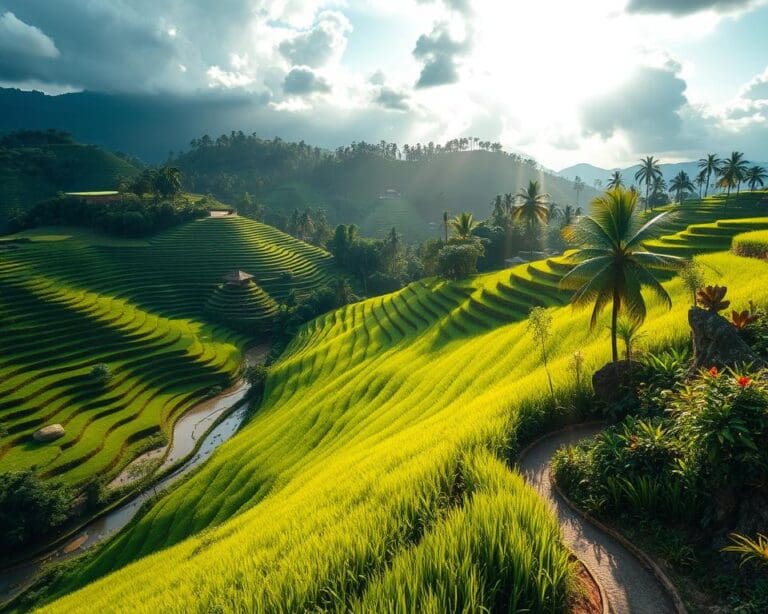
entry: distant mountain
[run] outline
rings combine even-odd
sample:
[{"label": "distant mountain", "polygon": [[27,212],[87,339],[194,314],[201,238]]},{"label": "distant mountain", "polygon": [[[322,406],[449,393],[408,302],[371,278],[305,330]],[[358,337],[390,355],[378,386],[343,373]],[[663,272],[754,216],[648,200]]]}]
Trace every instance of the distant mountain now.
[{"label": "distant mountain", "polygon": [[[619,170],[622,174],[627,185],[635,184],[634,174],[638,169],[638,165],[622,168],[605,169],[586,163],[581,163],[560,170],[556,175],[573,181],[577,175],[589,186],[595,186],[595,180],[599,180],[604,185],[615,170]],[[668,181],[681,171],[685,171],[693,180],[699,171],[696,161],[686,161],[688,162],[670,163],[660,165],[664,178]],[[768,162],[749,162],[755,164],[768,169]]]}]

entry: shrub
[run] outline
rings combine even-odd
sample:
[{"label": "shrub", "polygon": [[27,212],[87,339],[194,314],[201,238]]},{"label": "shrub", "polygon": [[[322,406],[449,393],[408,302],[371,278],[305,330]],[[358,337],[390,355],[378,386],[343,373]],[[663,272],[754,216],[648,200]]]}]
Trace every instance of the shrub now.
[{"label": "shrub", "polygon": [[70,491],[63,485],[42,481],[31,471],[0,473],[0,545],[4,551],[18,548],[62,525],[68,519],[71,497]]},{"label": "shrub", "polygon": [[263,393],[267,377],[269,373],[268,369],[264,364],[251,365],[246,369],[245,376],[246,381],[252,386],[252,394],[256,395],[260,397]]},{"label": "shrub", "polygon": [[711,312],[716,313],[725,309],[730,305],[730,301],[724,299],[725,295],[727,291],[727,287],[714,285],[716,286],[707,286],[698,290],[696,294],[697,303],[703,308]]},{"label": "shrub", "polygon": [[477,261],[481,254],[481,250],[472,243],[466,243],[462,244],[451,244],[441,248],[438,254],[438,271],[440,275],[449,279],[462,279],[467,277],[477,271]]},{"label": "shrub", "polygon": [[110,368],[107,364],[101,363],[94,366],[91,370],[89,376],[93,381],[100,385],[106,385],[110,381],[112,377],[112,373]]},{"label": "shrub", "polygon": [[768,257],[768,231],[764,230],[757,230],[759,231],[748,232],[737,236],[733,239],[732,246],[733,251],[738,255],[744,257],[751,257],[764,259]]}]

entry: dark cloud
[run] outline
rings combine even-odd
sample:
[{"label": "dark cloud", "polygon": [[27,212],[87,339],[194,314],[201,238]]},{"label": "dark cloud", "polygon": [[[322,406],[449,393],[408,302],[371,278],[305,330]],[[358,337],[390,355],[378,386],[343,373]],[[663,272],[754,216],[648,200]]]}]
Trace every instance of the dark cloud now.
[{"label": "dark cloud", "polygon": [[458,59],[470,51],[471,45],[468,37],[463,40],[454,39],[445,24],[440,23],[435,25],[431,33],[422,35],[417,40],[413,53],[415,58],[424,62],[416,87],[425,88],[454,83],[459,80],[458,67]]},{"label": "dark cloud", "polygon": [[656,146],[664,146],[675,140],[681,133],[683,121],[680,113],[688,103],[685,94],[686,82],[676,74],[679,66],[672,64],[662,68],[642,67],[630,75],[629,79],[612,91],[585,104],[582,108],[582,125],[586,134],[597,134],[606,139],[620,131],[626,133],[640,150],[644,150]]},{"label": "dark cloud", "polygon": [[322,93],[329,92],[331,88],[330,84],[323,78],[315,73],[309,67],[294,67],[286,76],[283,85],[284,92],[289,95],[303,96],[315,93]]},{"label": "dark cloud", "polygon": [[386,109],[401,111],[407,111],[411,109],[408,101],[408,97],[406,93],[383,85],[379,90],[374,99],[375,102]]},{"label": "dark cloud", "polygon": [[345,16],[335,11],[324,11],[318,17],[314,26],[306,32],[302,32],[280,44],[279,50],[293,65],[304,65],[312,67],[318,67],[324,65],[337,53],[342,51],[346,44],[346,34],[351,31],[351,25]]},{"label": "dark cloud", "polygon": [[712,10],[720,12],[729,12],[747,7],[754,4],[754,0],[631,0],[627,8],[628,12],[639,13],[660,13],[674,15],[684,15],[691,14],[705,10]]}]

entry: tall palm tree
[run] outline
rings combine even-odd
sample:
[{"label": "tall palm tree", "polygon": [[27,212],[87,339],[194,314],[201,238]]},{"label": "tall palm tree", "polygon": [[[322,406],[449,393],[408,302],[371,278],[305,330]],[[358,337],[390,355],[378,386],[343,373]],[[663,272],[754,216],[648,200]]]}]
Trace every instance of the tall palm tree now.
[{"label": "tall palm tree", "polygon": [[698,189],[699,200],[703,199],[702,198],[702,189],[706,181],[706,172],[702,170],[697,174],[695,180],[694,178],[694,183]]},{"label": "tall palm tree", "polygon": [[652,156],[648,156],[641,159],[638,171],[634,175],[635,180],[642,184],[645,183],[645,209],[647,212],[650,189],[655,180],[663,176],[662,172],[659,166],[660,162]]},{"label": "tall palm tree", "polygon": [[715,153],[709,153],[703,158],[699,159],[698,163],[698,167],[702,172],[706,174],[706,187],[704,196],[707,197],[711,177],[713,174],[717,177],[722,161]]},{"label": "tall palm tree", "polygon": [[585,189],[585,184],[583,180],[578,176],[576,176],[573,183],[573,188],[576,193],[576,205],[579,206],[580,194]]},{"label": "tall palm tree", "polygon": [[585,246],[570,256],[579,263],[560,281],[563,287],[576,290],[570,302],[576,307],[592,305],[591,327],[595,327],[599,315],[608,304],[612,304],[611,327],[612,359],[616,363],[619,359],[617,333],[619,313],[626,313],[629,318],[642,323],[646,315],[646,306],[641,291],[642,287],[648,287],[666,306],[671,307],[671,298],[654,274],[654,269],[677,269],[685,262],[680,258],[648,252],[642,244],[656,232],[659,223],[669,212],[662,213],[639,227],[636,215],[637,195],[622,188],[616,188],[592,200],[592,214],[582,219],[578,228],[579,237]]},{"label": "tall palm tree", "polygon": [[[740,186],[745,177],[746,172],[748,168],[749,162],[744,157],[743,152],[733,151],[730,156],[723,161],[720,171],[722,178],[727,176],[728,197],[730,194],[730,190],[733,186],[737,188],[737,198],[740,192]],[[727,204],[728,198],[726,198],[726,206]]]},{"label": "tall palm tree", "polygon": [[563,214],[563,209],[555,202],[550,202],[548,205],[548,217],[547,221],[555,220],[560,218]]},{"label": "tall palm tree", "polygon": [[520,191],[516,194],[519,204],[515,206],[512,213],[513,219],[524,223],[529,243],[530,254],[532,257],[538,229],[541,225],[547,224],[549,217],[550,194],[541,192],[539,182],[534,180],[529,182],[528,187]]},{"label": "tall palm tree", "polygon": [[467,212],[463,212],[458,215],[449,221],[453,234],[460,240],[465,241],[471,238],[474,231],[478,224],[473,218],[472,214]]},{"label": "tall palm tree", "polygon": [[681,170],[672,180],[670,183],[670,190],[675,191],[677,202],[682,205],[683,203],[684,195],[686,191],[695,191],[695,187],[691,181],[690,178],[686,172]]},{"label": "tall palm tree", "polygon": [[624,186],[622,175],[620,171],[617,170],[612,172],[606,187],[610,190]]},{"label": "tall palm tree", "polygon": [[736,181],[733,172],[730,170],[721,169],[718,181],[717,182],[717,186],[721,188],[726,189],[726,198],[724,202],[724,208],[727,208],[730,196],[731,191],[736,185]]},{"label": "tall palm tree", "polygon": [[765,181],[768,180],[768,172],[762,167],[755,165],[746,170],[745,176],[745,180],[749,186],[751,191],[755,191],[758,185],[762,188],[765,184]]}]

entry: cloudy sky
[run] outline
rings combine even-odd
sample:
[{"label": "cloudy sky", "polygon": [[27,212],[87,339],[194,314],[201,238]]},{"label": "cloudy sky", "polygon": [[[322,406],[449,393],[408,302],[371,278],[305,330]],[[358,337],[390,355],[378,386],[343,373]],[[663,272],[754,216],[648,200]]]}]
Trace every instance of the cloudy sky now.
[{"label": "cloudy sky", "polygon": [[241,128],[271,136],[279,130],[326,147],[354,140],[441,141],[465,134],[503,143],[506,149],[525,152],[552,169],[583,161],[605,166],[625,165],[650,152],[670,161],[698,157],[705,151],[743,150],[751,160],[768,160],[768,0],[374,0],[0,0],[0,85],[57,94],[80,91],[205,100],[213,104],[237,101],[250,124]]}]

